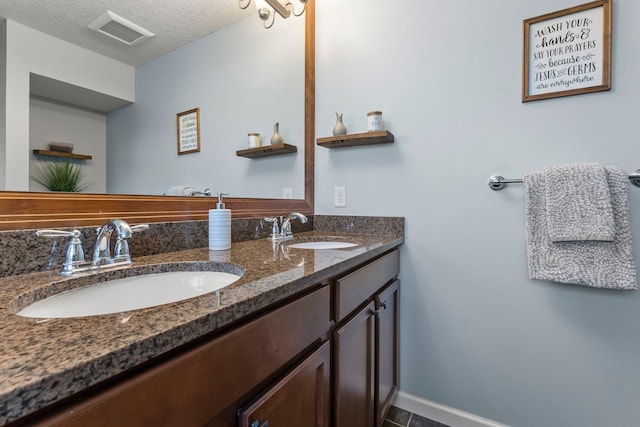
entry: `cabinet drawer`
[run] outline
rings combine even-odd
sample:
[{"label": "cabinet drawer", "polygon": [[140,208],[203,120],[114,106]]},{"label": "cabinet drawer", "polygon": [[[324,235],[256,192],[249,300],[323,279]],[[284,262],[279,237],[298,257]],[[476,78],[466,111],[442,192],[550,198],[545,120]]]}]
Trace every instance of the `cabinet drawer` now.
[{"label": "cabinet drawer", "polygon": [[329,314],[329,286],[316,291],[149,370],[135,376],[52,417],[42,421],[39,425],[54,426],[88,426],[99,420],[101,426],[201,426],[241,398],[299,354],[327,331],[330,325]]},{"label": "cabinet drawer", "polygon": [[335,320],[338,322],[344,318],[351,312],[368,299],[378,290],[391,280],[397,276],[399,269],[399,252],[397,249],[355,271],[343,277],[336,280],[335,289]]}]

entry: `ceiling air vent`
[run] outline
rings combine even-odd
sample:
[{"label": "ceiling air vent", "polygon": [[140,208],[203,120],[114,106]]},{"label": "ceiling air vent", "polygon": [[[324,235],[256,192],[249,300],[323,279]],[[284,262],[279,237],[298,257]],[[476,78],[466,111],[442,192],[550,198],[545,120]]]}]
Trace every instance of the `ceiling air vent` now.
[{"label": "ceiling air vent", "polygon": [[143,28],[109,11],[108,11],[86,26],[89,28],[111,37],[129,46],[135,45],[149,38],[154,36],[154,34]]}]

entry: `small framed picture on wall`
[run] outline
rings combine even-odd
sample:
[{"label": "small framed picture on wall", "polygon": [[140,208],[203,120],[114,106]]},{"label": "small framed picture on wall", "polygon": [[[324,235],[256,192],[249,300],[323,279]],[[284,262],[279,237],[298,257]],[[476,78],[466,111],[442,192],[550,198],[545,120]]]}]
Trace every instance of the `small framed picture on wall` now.
[{"label": "small framed picture on wall", "polygon": [[532,18],[523,21],[524,54],[523,66],[522,102],[611,90],[611,0],[599,0]]},{"label": "small framed picture on wall", "polygon": [[185,111],[177,114],[177,131],[178,153],[179,155],[198,152],[200,151],[200,112],[199,107],[191,110]]}]

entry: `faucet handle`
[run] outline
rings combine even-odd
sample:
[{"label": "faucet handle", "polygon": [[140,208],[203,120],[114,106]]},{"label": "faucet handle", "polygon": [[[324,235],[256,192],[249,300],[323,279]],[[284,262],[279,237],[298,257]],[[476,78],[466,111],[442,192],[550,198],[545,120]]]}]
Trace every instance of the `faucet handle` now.
[{"label": "faucet handle", "polygon": [[80,241],[81,232],[76,229],[68,231],[49,229],[45,229],[41,230],[37,230],[35,235],[42,237],[50,237],[54,238],[59,237],[70,237],[69,244],[66,253],[65,261],[60,272],[63,274],[70,274],[78,270],[80,265],[85,263],[84,253],[81,240]]},{"label": "faucet handle", "polygon": [[136,232],[145,231],[149,229],[149,225],[147,224],[137,224],[139,225],[131,226],[130,228],[132,232]]},{"label": "faucet handle", "polygon": [[61,237],[75,237],[73,236],[79,237],[81,234],[79,230],[75,229],[71,231],[60,230],[52,229],[42,229],[35,232],[36,236],[43,237],[48,237],[52,238]]},{"label": "faucet handle", "polygon": [[117,238],[114,248],[114,253],[113,260],[121,260],[129,262],[131,261],[131,258],[129,250],[129,246],[127,240],[123,238]]},{"label": "faucet handle", "polygon": [[275,240],[277,240],[278,236],[280,232],[279,223],[279,219],[276,217],[266,217],[263,219],[267,222],[272,223],[272,229],[270,239]]},{"label": "faucet handle", "polygon": [[[131,259],[129,247],[128,243],[127,238],[118,236],[114,248],[114,260],[119,260],[130,263]],[[131,226],[129,227],[131,232],[139,232],[144,231],[149,229],[149,224],[138,224],[140,225]]]}]

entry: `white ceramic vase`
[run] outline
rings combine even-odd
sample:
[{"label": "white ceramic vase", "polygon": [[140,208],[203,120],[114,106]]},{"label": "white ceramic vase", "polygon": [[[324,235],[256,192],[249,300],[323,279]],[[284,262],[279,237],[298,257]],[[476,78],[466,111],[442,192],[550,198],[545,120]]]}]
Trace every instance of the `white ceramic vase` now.
[{"label": "white ceramic vase", "polygon": [[283,143],[283,139],[279,133],[279,124],[277,121],[274,126],[274,132],[270,140],[271,144],[278,144]]},{"label": "white ceramic vase", "polygon": [[336,111],[336,124],[333,129],[333,135],[336,136],[344,135],[348,132],[342,120],[342,113],[338,114]]}]

